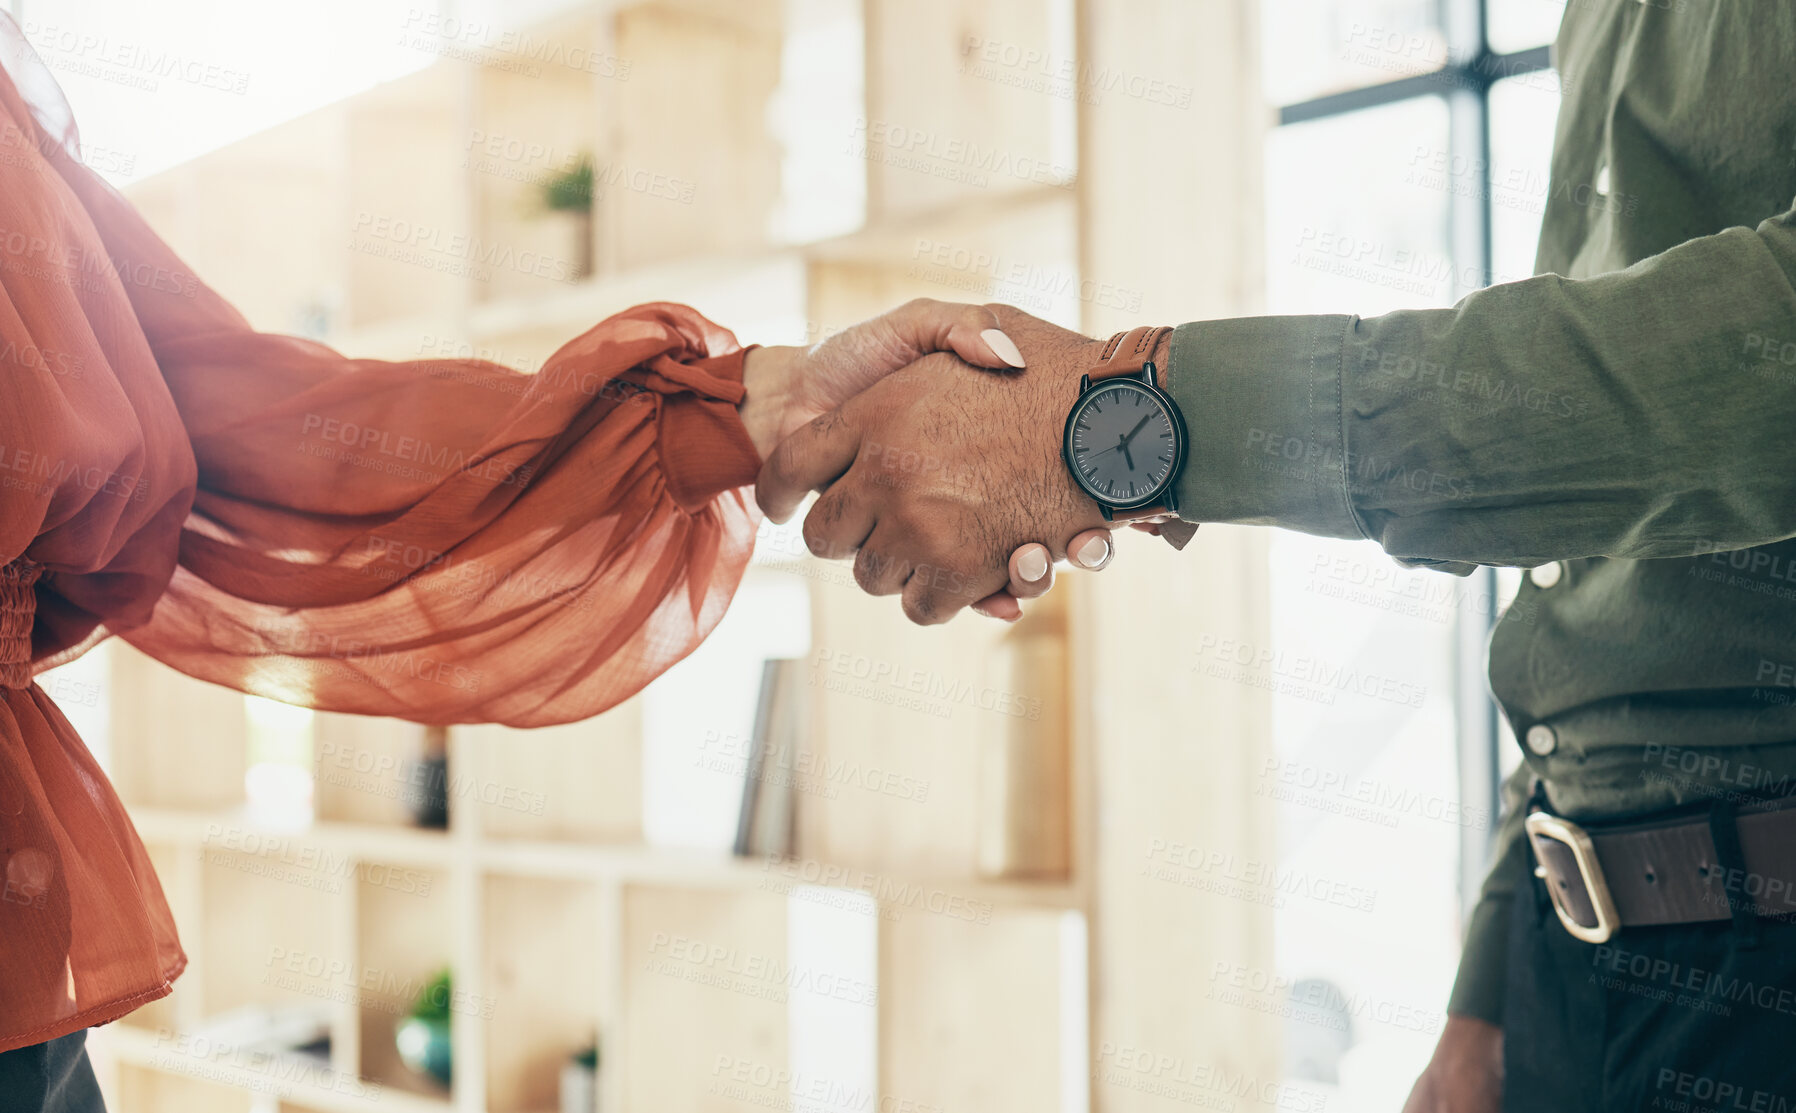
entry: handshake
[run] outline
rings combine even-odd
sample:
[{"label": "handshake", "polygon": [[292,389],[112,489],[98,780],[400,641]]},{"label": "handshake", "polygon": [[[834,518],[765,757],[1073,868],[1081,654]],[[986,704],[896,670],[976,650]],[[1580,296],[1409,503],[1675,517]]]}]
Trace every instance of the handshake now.
[{"label": "handshake", "polygon": [[[943,623],[964,607],[1009,622],[1020,616],[1020,601],[1052,586],[1052,562],[1063,560],[1094,571],[1107,565],[1112,549],[1109,516],[1073,476],[1061,452],[1067,416],[1081,395],[1081,379],[1107,355],[1107,345],[1002,305],[961,305],[921,299],[837,334],[813,347],[758,348],[746,359],[741,416],[764,461],[755,492],[760,507],[775,521],[787,521],[810,491],[822,492],[804,521],[803,536],[811,553],[829,559],[853,559],[856,583],[873,595],[900,595],[905,615],[918,624]],[[1122,430],[1111,427],[1124,415],[1080,417],[1080,438],[1103,438],[1082,468],[1101,485],[1103,470],[1126,461],[1131,484],[1154,471],[1176,471],[1172,453],[1138,401]],[[1165,372],[1167,333],[1148,334],[1155,347],[1142,353]],[[1131,523],[1157,533],[1164,517]]]}]

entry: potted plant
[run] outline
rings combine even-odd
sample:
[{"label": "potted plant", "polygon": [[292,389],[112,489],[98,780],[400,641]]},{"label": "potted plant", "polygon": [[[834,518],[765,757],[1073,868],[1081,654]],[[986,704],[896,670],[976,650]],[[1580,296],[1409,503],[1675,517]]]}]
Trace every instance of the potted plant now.
[{"label": "potted plant", "polygon": [[582,153],[572,165],[550,175],[539,184],[539,199],[547,212],[570,214],[574,219],[575,251],[575,278],[584,278],[593,272],[593,238],[594,166],[590,155]]},{"label": "potted plant", "polygon": [[451,972],[445,967],[422,990],[408,1014],[398,1025],[395,1032],[395,1044],[400,1058],[409,1069],[433,1078],[445,1086],[450,1084],[452,1073],[452,1053],[450,1007],[452,992]]},{"label": "potted plant", "polygon": [[597,1113],[597,1070],[600,1061],[596,1040],[586,1048],[569,1057],[563,1065],[560,1078],[560,1099],[561,1113]]}]

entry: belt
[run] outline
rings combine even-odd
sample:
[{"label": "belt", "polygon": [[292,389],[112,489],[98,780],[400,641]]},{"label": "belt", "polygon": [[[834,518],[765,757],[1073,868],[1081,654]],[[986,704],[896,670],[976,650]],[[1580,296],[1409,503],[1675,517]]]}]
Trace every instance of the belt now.
[{"label": "belt", "polygon": [[1796,918],[1796,798],[1740,806],[1730,815],[1738,846],[1717,848],[1709,814],[1600,828],[1586,827],[1539,809],[1528,813],[1524,824],[1537,864],[1534,874],[1544,880],[1558,918],[1570,934],[1588,943],[1605,943],[1619,928],[1732,919],[1737,907],[1750,907],[1759,917]]}]

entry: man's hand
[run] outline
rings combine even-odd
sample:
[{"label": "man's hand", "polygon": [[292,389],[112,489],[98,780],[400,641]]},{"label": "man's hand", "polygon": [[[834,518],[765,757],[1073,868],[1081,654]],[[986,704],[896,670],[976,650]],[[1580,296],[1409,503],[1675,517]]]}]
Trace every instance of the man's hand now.
[{"label": "man's hand", "polygon": [[1403,1109],[1403,1113],[1497,1113],[1502,1104],[1503,1069],[1502,1054],[1502,1028],[1471,1017],[1449,1015],[1431,1060],[1418,1079]]},{"label": "man's hand", "polygon": [[[902,594],[905,614],[918,623],[938,623],[1004,587],[1011,577],[1011,553],[1041,537],[1056,539],[1106,527],[1096,504],[1075,486],[1061,459],[1060,444],[1065,413],[1077,395],[1079,377],[1097,360],[1102,344],[1004,307],[997,307],[1005,330],[1027,354],[1028,368],[1019,372],[981,373],[946,355],[930,356],[891,376],[793,434],[769,456],[757,484],[757,499],[771,518],[784,521],[812,489],[825,490],[804,523],[807,545],[821,557],[855,556],[856,581],[872,594]],[[1067,542],[1049,541],[1046,556],[1064,559]]]}]

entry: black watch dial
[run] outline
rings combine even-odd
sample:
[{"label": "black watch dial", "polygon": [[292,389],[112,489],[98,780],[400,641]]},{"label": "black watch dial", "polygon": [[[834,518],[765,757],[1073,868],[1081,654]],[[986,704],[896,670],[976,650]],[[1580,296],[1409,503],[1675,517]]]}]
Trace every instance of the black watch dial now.
[{"label": "black watch dial", "polygon": [[1182,457],[1181,430],[1159,395],[1132,378],[1103,383],[1082,395],[1069,416],[1064,447],[1066,459],[1078,483],[1098,501],[1117,507],[1148,505],[1169,488]]}]

